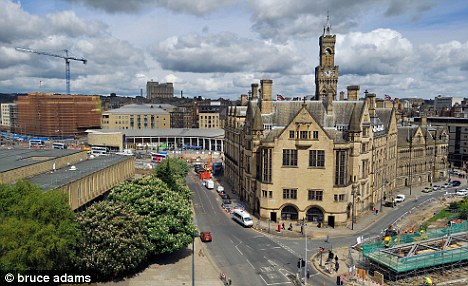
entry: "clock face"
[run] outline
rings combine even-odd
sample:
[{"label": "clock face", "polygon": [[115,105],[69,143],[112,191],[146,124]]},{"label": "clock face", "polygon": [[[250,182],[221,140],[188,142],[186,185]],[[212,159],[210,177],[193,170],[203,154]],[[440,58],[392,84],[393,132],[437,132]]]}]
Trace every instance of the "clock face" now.
[{"label": "clock face", "polygon": [[333,75],[333,71],[329,70],[327,70],[323,72],[323,74],[324,76],[329,77]]}]

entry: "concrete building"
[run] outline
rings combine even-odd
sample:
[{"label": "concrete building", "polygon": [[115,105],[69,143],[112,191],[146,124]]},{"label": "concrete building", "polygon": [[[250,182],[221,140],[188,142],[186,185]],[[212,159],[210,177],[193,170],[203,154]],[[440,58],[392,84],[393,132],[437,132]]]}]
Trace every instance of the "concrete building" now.
[{"label": "concrete building", "polygon": [[438,95],[435,99],[434,104],[434,108],[438,116],[448,116],[452,115],[450,114],[452,107],[456,104],[461,104],[463,100],[463,98],[459,97],[445,97],[441,95]]},{"label": "concrete building", "polygon": [[146,86],[147,98],[149,100],[152,102],[159,99],[164,98],[170,98],[174,97],[174,90],[173,83],[161,83],[157,82],[149,81]]},{"label": "concrete building", "polygon": [[77,150],[35,149],[13,149],[9,150],[0,150],[0,183],[8,184],[13,183],[19,180],[26,179],[39,186],[45,191],[63,191],[68,194],[69,202],[72,209],[77,209],[84,206],[108,191],[125,180],[133,177],[135,171],[134,166],[134,157],[130,156],[102,156],[94,158],[89,157],[86,151]]},{"label": "concrete building", "polygon": [[[404,161],[404,146],[397,146],[401,138],[394,108],[377,108],[376,95],[366,91],[360,101],[360,86],[347,86],[347,98],[340,92],[340,100],[336,100],[336,86],[338,79],[338,67],[334,65],[334,35],[330,34],[329,21],[320,40],[320,65],[316,69],[316,101],[272,101],[272,80],[260,80],[260,95],[256,93],[259,84],[252,84],[251,97],[241,95],[241,105],[228,108],[225,129],[225,175],[228,182],[253,212],[261,218],[273,221],[296,221],[302,219],[316,223],[321,222],[333,226],[346,224],[360,216],[363,212],[380,206],[385,199],[391,197],[396,189],[404,186],[421,174],[433,181],[442,176],[444,151],[443,134],[441,130],[421,127],[411,135],[414,142],[408,149],[414,152],[412,162]],[[416,168],[405,183],[403,170],[408,165]],[[419,157],[428,154],[428,159]],[[419,135],[425,137],[422,142]]]},{"label": "concrete building", "polygon": [[1,120],[0,125],[4,126],[6,130],[10,130],[15,128],[18,124],[17,119],[17,104],[13,103],[2,103],[1,106]]},{"label": "concrete building", "polygon": [[193,129],[171,128],[169,129],[131,129],[118,131],[112,130],[88,130],[88,143],[91,145],[102,146],[106,146],[114,150],[130,149],[149,150],[158,149],[158,146],[165,146],[165,149],[182,151],[185,146],[198,146],[203,150],[224,152],[224,129]]},{"label": "concrete building", "polygon": [[[136,129],[163,129],[170,128],[170,113],[163,108],[163,105],[151,104],[130,104],[119,108],[110,110],[103,112],[101,125],[103,129],[117,130]],[[165,108],[175,109],[177,107],[165,104]]]}]

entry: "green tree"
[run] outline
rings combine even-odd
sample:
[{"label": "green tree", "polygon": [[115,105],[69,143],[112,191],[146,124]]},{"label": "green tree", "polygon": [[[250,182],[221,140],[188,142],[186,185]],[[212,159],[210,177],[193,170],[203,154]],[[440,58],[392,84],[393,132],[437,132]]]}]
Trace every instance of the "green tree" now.
[{"label": "green tree", "polygon": [[143,221],[147,231],[148,238],[151,244],[151,253],[156,254],[169,253],[187,246],[192,240],[192,235],[195,230],[192,220],[191,203],[190,198],[184,194],[169,188],[167,184],[160,179],[154,176],[150,176],[122,184],[113,189],[109,196],[110,201],[118,201],[126,203],[132,206],[138,214],[143,217]]},{"label": "green tree", "polygon": [[177,191],[181,193],[185,196],[191,197],[191,192],[186,186],[185,178],[190,170],[189,166],[184,160],[175,158],[167,158],[160,163],[155,169],[155,173],[157,177],[167,184],[171,189]]},{"label": "green tree", "polygon": [[75,261],[79,269],[87,271],[93,271],[103,277],[109,277],[115,273],[124,274],[137,268],[147,257],[150,244],[146,236],[146,231],[143,225],[143,219],[130,207],[119,202],[111,201],[105,201],[96,203],[77,215],[80,230],[84,233],[78,248],[78,254]]},{"label": "green tree", "polygon": [[13,271],[24,270],[60,270],[69,268],[74,255],[74,248],[79,238],[75,216],[68,203],[68,198],[64,192],[58,191],[51,191],[45,192],[36,186],[25,181],[21,181],[13,185],[0,185],[0,269]]}]

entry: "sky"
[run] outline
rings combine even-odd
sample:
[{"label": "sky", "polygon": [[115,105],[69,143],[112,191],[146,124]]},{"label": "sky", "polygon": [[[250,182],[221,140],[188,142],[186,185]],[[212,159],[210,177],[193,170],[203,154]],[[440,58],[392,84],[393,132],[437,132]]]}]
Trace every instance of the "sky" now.
[{"label": "sky", "polygon": [[69,56],[86,59],[87,63],[71,60],[71,93],[128,96],[146,95],[146,81],[173,82],[176,96],[196,97],[238,99],[249,91],[251,83],[258,83],[262,79],[273,79],[273,95],[278,94],[288,97],[300,97],[315,94],[314,69],[319,63],[319,39],[329,14],[332,33],[336,35],[335,64],[339,66],[338,91],[345,91],[348,85],[359,85],[362,93],[367,90],[380,97],[432,99],[438,95],[468,98],[468,1],[434,0],[163,0],[0,0],[0,93],[25,93],[41,91],[66,94],[65,59],[15,50],[20,47],[62,56],[69,50]]}]

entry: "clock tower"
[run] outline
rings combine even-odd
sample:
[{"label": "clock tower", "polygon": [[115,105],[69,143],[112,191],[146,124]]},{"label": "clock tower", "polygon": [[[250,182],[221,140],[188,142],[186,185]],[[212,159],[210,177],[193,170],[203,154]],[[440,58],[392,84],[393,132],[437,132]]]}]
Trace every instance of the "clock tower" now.
[{"label": "clock tower", "polygon": [[327,21],[324,27],[323,34],[320,36],[319,41],[320,50],[319,53],[320,61],[319,65],[315,69],[315,84],[316,88],[315,99],[318,100],[322,100],[327,98],[328,91],[332,92],[333,99],[336,99],[338,78],[338,66],[335,66],[334,62],[336,35],[332,35],[331,30],[331,26],[329,21],[329,17],[327,15]]}]

